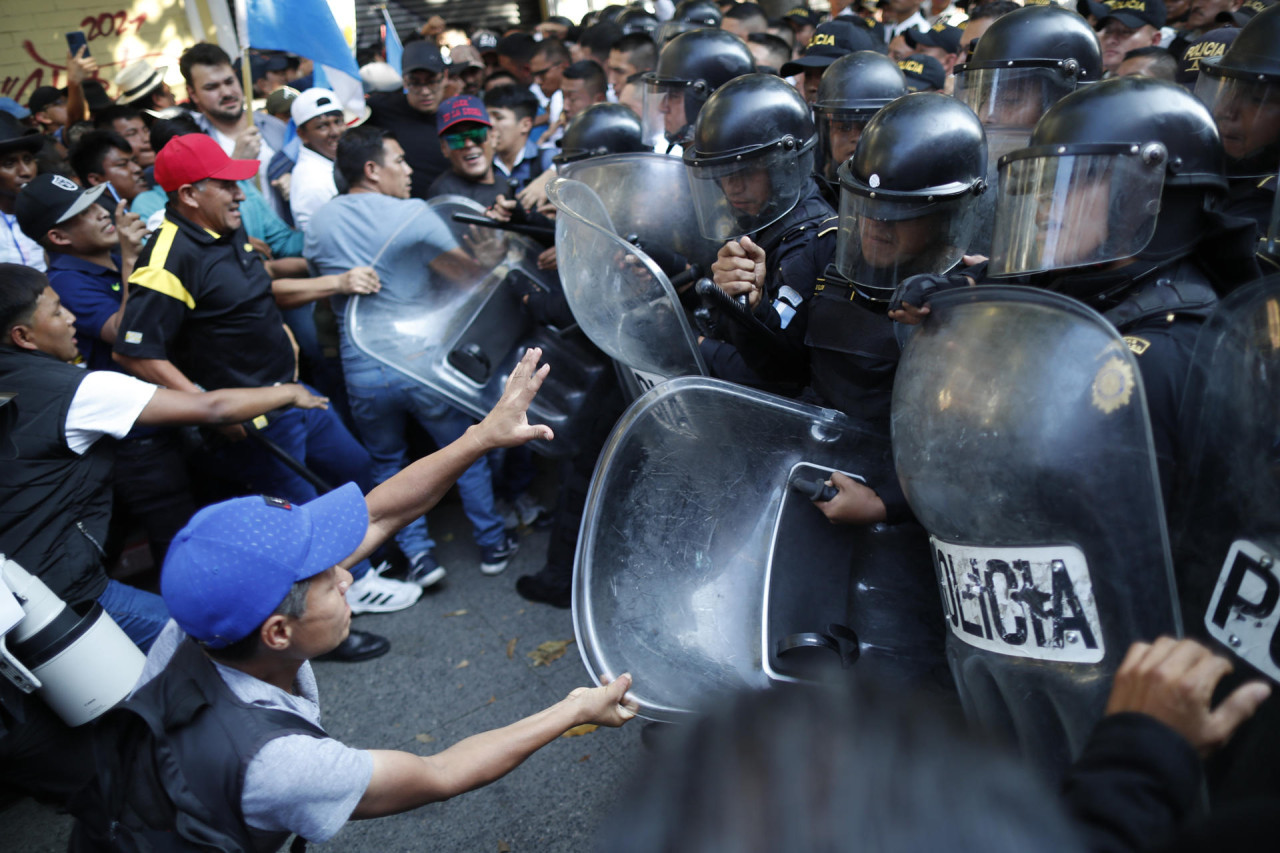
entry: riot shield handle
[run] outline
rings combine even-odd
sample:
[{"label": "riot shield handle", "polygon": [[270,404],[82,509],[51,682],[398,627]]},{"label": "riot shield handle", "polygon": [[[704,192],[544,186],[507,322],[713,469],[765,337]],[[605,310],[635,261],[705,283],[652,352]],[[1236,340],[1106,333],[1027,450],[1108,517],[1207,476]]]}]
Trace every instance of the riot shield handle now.
[{"label": "riot shield handle", "polygon": [[802,477],[797,477],[789,481],[788,485],[794,490],[813,502],[826,502],[831,500],[838,494],[838,490],[835,486],[829,485],[821,479],[810,480]]},{"label": "riot shield handle", "polygon": [[797,657],[802,649],[822,649],[835,653],[839,658],[842,669],[849,669],[860,657],[861,647],[855,631],[850,627],[836,623],[830,623],[824,631],[795,633],[779,638],[774,652],[779,659],[789,656]]}]

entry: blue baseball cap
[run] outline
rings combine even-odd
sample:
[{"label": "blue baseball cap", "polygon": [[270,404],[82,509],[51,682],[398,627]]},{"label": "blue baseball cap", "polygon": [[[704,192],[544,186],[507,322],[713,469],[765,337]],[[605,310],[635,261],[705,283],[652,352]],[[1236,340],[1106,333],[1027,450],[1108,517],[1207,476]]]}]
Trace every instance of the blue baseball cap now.
[{"label": "blue baseball cap", "polygon": [[351,555],[363,540],[368,526],[368,509],[358,485],[350,483],[299,506],[283,499],[262,496],[242,497],[210,506],[197,513],[171,543],[161,575],[161,594],[172,617],[185,632],[209,648],[222,648],[248,636],[272,614],[296,583],[325,571]]},{"label": "blue baseball cap", "polygon": [[491,120],[482,100],[474,95],[458,95],[445,100],[440,106],[436,116],[437,132],[441,136],[454,125],[465,122],[473,122],[489,126],[493,126]]},{"label": "blue baseball cap", "polygon": [[22,120],[30,117],[31,111],[13,99],[8,97],[0,97],[0,109],[18,119]]}]

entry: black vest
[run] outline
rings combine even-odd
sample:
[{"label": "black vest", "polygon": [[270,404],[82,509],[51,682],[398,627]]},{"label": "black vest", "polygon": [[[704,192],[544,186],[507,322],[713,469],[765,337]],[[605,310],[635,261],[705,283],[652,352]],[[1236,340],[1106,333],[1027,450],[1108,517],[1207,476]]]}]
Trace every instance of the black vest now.
[{"label": "black vest", "polygon": [[71,402],[87,372],[43,353],[0,347],[0,389],[18,393],[9,406],[18,408],[18,422],[0,444],[0,551],[40,578],[58,595],[72,605],[95,599],[105,588],[108,580],[102,567],[102,545],[106,539],[111,509],[111,476],[114,459],[114,441],[99,439],[81,456],[68,448],[64,426]]},{"label": "black vest", "polygon": [[248,763],[266,743],[280,736],[301,734],[326,739],[324,731],[294,713],[250,705],[236,696],[195,642],[185,638],[161,673],[101,719],[94,734],[95,779],[71,802],[70,810],[78,818],[70,849],[75,852],[131,850],[178,851],[212,850],[271,853],[280,849],[290,833],[256,831],[245,823],[241,800]]}]

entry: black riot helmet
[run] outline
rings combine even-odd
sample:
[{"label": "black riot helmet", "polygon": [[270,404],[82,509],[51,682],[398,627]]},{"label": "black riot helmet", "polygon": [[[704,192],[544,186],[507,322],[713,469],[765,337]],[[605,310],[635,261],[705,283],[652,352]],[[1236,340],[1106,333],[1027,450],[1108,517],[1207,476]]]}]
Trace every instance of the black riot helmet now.
[{"label": "black riot helmet", "polygon": [[615,154],[650,151],[643,138],[641,122],[634,112],[623,104],[599,103],[590,106],[574,117],[566,129],[560,143],[561,152],[552,159],[559,165],[593,157]]},{"label": "black riot helmet", "polygon": [[[1206,203],[1226,189],[1223,148],[1211,114],[1202,103],[1180,86],[1151,78],[1119,76],[1084,88],[1057,102],[1037,124],[1028,146],[1002,157],[990,272],[995,275],[1016,275],[1102,265],[1129,258],[1161,262],[1192,253],[1206,229]],[[1089,300],[1103,293],[1067,290],[1074,297]],[[1079,288],[1089,288],[1093,278],[1079,275]]]},{"label": "black riot helmet", "polygon": [[1051,105],[1083,83],[1097,82],[1102,76],[1102,57],[1098,37],[1080,14],[1058,6],[1028,6],[998,17],[981,37],[968,62],[955,67],[955,96],[972,108],[987,129],[992,155],[1021,146],[1038,120]]},{"label": "black riot helmet", "polygon": [[814,106],[817,122],[824,178],[834,182],[838,166],[851,156],[866,124],[877,111],[892,101],[908,93],[905,77],[895,62],[884,55],[871,51],[857,51],[840,58],[827,67],[822,76]]},{"label": "black riot helmet", "polygon": [[643,119],[646,139],[656,145],[664,138],[670,143],[684,144],[691,132],[700,110],[712,93],[731,79],[755,71],[753,58],[745,43],[733,34],[717,29],[697,29],[678,36],[662,47],[655,70],[643,74]]},{"label": "black riot helmet", "polygon": [[1280,5],[1271,5],[1255,15],[1243,28],[1221,58],[1201,61],[1195,93],[1209,108],[1219,128],[1227,160],[1227,172],[1234,177],[1262,177],[1276,174],[1280,159]]},{"label": "black riot helmet", "polygon": [[680,34],[701,28],[718,28],[723,18],[719,6],[711,0],[683,0],[676,6],[672,19],[661,24],[654,34],[655,40],[660,48],[666,43]]},{"label": "black riot helmet", "polygon": [[660,24],[659,20],[651,13],[645,9],[632,7],[627,9],[618,15],[615,21],[624,35],[635,33],[642,33],[652,37]]},{"label": "black riot helmet", "polygon": [[866,125],[855,154],[839,168],[840,204],[835,267],[840,277],[852,283],[861,295],[875,302],[887,302],[897,284],[909,275],[946,272],[956,265],[968,248],[976,223],[976,200],[986,189],[987,162],[986,139],[983,126],[971,109],[952,97],[936,93],[917,93],[901,97],[879,110]]},{"label": "black riot helmet", "polygon": [[712,95],[698,117],[692,140],[683,153],[701,233],[709,239],[725,240],[758,231],[782,218],[795,206],[810,185],[816,132],[808,106],[798,91],[779,76],[755,72],[729,81]]}]

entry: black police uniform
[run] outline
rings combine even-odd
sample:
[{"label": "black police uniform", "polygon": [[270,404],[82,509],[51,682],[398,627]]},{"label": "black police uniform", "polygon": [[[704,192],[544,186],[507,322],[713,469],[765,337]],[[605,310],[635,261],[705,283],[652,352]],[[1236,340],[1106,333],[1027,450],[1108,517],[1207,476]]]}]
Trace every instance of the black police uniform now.
[{"label": "black police uniform", "polygon": [[[816,185],[811,181],[804,195],[786,216],[751,237],[764,250],[766,257],[765,289],[754,315],[774,334],[765,337],[726,318],[717,325],[725,341],[707,337],[699,346],[711,375],[738,383],[793,396],[807,383],[807,359],[804,350],[804,330],[800,307],[813,295],[814,287],[834,250],[835,218],[831,207],[821,196]],[[773,302],[780,298],[797,313],[785,326]],[[815,244],[821,234],[830,235],[828,250],[820,251]],[[802,324],[792,329],[798,319]]]}]

